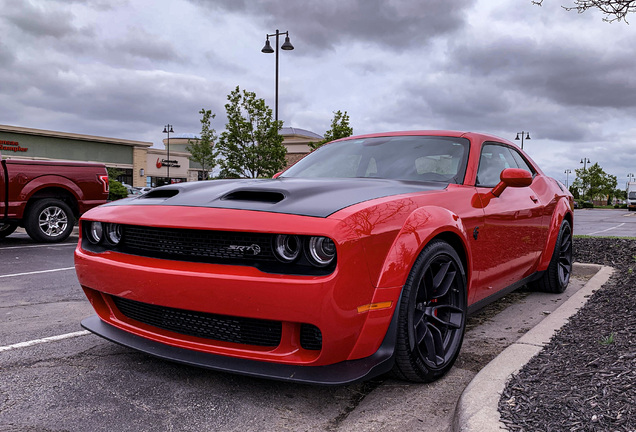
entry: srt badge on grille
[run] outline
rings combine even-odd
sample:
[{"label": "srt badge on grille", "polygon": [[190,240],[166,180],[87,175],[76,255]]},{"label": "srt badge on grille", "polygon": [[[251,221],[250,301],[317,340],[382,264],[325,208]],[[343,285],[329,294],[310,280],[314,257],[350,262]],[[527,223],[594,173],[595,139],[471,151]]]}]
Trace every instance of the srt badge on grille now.
[{"label": "srt badge on grille", "polygon": [[250,252],[254,255],[258,255],[261,251],[261,249],[259,245],[255,244],[252,244],[248,246],[240,245],[230,245],[228,246],[228,250],[233,251],[238,251],[243,253]]}]

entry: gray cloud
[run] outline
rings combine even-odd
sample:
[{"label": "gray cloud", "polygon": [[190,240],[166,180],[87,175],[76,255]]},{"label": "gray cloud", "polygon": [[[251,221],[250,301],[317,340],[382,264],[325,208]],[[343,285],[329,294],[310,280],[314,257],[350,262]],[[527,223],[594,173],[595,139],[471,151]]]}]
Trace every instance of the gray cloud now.
[{"label": "gray cloud", "polygon": [[189,0],[194,3],[218,11],[226,11],[249,15],[259,19],[267,25],[268,31],[274,32],[277,27],[282,31],[289,30],[293,42],[308,48],[302,55],[313,55],[311,49],[333,49],[338,45],[346,45],[361,41],[386,47],[394,51],[400,51],[425,44],[432,38],[457,31],[465,23],[465,11],[475,0],[430,0],[425,2],[414,0],[325,0],[318,2],[309,0],[297,1],[259,0],[247,2],[242,0]]}]

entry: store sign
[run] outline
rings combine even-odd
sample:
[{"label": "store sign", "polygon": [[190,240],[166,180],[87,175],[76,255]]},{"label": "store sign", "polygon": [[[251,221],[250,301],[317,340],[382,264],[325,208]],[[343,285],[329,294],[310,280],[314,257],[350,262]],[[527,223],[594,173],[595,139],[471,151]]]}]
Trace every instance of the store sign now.
[{"label": "store sign", "polygon": [[0,150],[3,151],[21,152],[25,152],[29,149],[27,148],[21,147],[18,142],[14,141],[12,141],[0,140]]},{"label": "store sign", "polygon": [[157,160],[156,164],[157,168],[166,167],[174,167],[178,168],[181,166],[177,160],[173,160],[161,159],[161,161],[158,157]]}]

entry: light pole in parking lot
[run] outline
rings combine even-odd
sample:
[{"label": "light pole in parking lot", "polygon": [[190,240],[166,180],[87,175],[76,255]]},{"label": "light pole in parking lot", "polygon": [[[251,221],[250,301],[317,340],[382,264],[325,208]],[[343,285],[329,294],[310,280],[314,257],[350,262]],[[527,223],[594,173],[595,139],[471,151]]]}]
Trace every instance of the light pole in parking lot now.
[{"label": "light pole in parking lot", "polygon": [[[530,140],[529,132],[523,131],[517,133],[515,140],[521,140],[521,148],[523,151],[524,138],[524,134],[526,140]],[[520,137],[521,134],[521,139]]]},{"label": "light pole in parking lot", "polygon": [[[591,163],[589,159],[589,158],[584,157],[583,159],[582,157],[580,163],[584,165],[584,174],[584,178],[587,179],[587,176],[585,174],[586,174],[587,164]],[[587,190],[588,192],[587,185],[587,180],[585,180],[583,183],[583,190],[586,197],[587,194]]]},{"label": "light pole in parking lot", "polygon": [[[293,50],[294,48],[290,41],[288,31],[284,32],[281,32],[277,29],[275,33],[266,35],[266,41],[264,46],[260,52],[267,53],[276,53],[275,85],[275,121],[278,121],[278,92],[279,73],[279,36],[284,34],[286,36],[284,42],[280,48],[283,50]],[[276,37],[276,42],[275,40],[276,47],[275,51],[271,46],[268,38],[274,36]]]},{"label": "light pole in parking lot", "polygon": [[586,168],[587,164],[591,163],[589,159],[584,157],[584,158],[581,159],[580,163],[583,164],[584,164],[584,171],[586,171]]},{"label": "light pole in parking lot", "polygon": [[571,169],[567,169],[563,172],[566,174],[566,189],[569,188],[568,182],[569,176],[570,173],[572,172]]},{"label": "light pole in parking lot", "polygon": [[167,166],[167,170],[168,184],[170,184],[170,165],[171,165],[169,148],[170,142],[170,133],[174,133],[172,125],[168,124],[164,126],[164,128],[163,133],[167,133],[167,160],[166,164]]}]

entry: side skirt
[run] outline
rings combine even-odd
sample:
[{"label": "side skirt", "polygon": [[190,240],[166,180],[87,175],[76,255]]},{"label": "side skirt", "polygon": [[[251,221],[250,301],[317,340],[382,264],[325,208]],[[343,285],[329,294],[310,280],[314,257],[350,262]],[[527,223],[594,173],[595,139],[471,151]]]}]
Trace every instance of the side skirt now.
[{"label": "side skirt", "polygon": [[538,279],[543,275],[544,271],[540,271],[542,272],[537,272],[485,298],[473,304],[468,307],[468,313],[469,315],[473,314],[489,304],[497,300],[531,282]]}]

